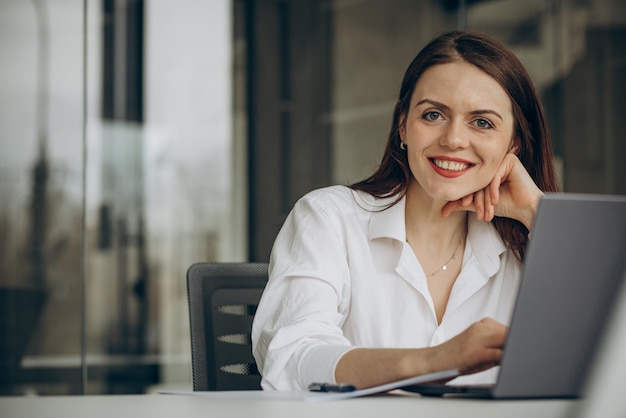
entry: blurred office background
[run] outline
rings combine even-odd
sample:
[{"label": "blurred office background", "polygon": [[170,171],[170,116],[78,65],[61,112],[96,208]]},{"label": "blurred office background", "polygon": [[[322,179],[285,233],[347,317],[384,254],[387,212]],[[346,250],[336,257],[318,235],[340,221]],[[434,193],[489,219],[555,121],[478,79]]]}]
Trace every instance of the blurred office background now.
[{"label": "blurred office background", "polygon": [[417,51],[431,38],[450,29],[480,29],[509,44],[529,69],[546,105],[563,191],[626,194],[626,3],[620,0],[179,0],[0,0],[0,394],[144,393],[161,388],[192,389],[185,272],[196,261],[267,261],[274,236],[294,202],[310,189],[356,181],[371,172],[382,154],[402,73]]}]

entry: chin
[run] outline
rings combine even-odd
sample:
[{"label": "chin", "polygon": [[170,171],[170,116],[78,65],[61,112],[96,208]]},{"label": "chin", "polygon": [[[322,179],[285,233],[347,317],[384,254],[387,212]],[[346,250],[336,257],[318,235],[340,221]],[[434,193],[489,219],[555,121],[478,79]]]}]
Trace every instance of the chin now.
[{"label": "chin", "polygon": [[449,184],[430,184],[426,187],[421,188],[423,191],[434,200],[438,201],[447,202],[456,201],[479,190],[481,190],[487,186],[480,187],[468,186],[467,183],[463,185],[459,184],[455,186],[463,186],[461,187],[455,187]]},{"label": "chin", "polygon": [[442,193],[432,194],[433,199],[442,201],[446,202],[455,201],[460,199],[468,194],[470,194],[473,192],[467,192],[463,193],[463,192],[454,193],[446,192],[448,193],[444,192]]}]

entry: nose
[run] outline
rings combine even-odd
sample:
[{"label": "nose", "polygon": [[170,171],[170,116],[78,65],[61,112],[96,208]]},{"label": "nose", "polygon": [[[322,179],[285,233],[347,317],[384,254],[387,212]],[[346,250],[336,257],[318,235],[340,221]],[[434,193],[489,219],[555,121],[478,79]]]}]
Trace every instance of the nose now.
[{"label": "nose", "polygon": [[466,130],[464,121],[459,120],[457,121],[453,120],[444,127],[439,140],[439,145],[446,147],[450,149],[456,149],[463,148],[467,147],[469,143],[468,134]]}]

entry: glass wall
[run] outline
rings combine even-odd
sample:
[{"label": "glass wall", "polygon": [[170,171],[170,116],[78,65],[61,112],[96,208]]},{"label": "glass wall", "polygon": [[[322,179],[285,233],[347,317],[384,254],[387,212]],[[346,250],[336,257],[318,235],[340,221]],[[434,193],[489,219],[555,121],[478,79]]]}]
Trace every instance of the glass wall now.
[{"label": "glass wall", "polygon": [[83,8],[78,1],[57,1],[53,6],[43,1],[5,1],[0,4],[0,155],[0,320],[2,370],[0,374],[2,392],[35,393],[76,393],[80,391],[81,375],[79,357],[81,347],[82,293],[81,259],[83,236],[83,59]]},{"label": "glass wall", "polygon": [[236,204],[233,183],[242,181],[235,160],[232,101],[232,13],[230,1],[185,0],[181,2],[128,0],[77,0],[33,1],[11,0],[0,2],[0,248],[1,394],[141,393],[167,385],[191,389],[191,373],[185,271],[194,261],[245,260],[245,219],[242,205]]},{"label": "glass wall", "polygon": [[89,50],[88,164],[86,245],[87,249],[86,295],[89,393],[132,393],[155,389],[156,385],[177,384],[191,388],[190,349],[185,272],[196,261],[243,260],[245,256],[240,232],[241,214],[234,210],[232,187],[234,177],[232,128],[231,9],[229,1],[186,0],[182,2],[152,1],[107,1],[90,3]]},{"label": "glass wall", "polygon": [[[308,106],[292,106],[294,124],[323,124],[331,139],[328,160],[315,163],[329,168],[331,183],[344,184],[359,180],[372,171],[382,155],[401,78],[416,52],[435,35],[457,28],[476,29],[490,33],[510,46],[530,70],[546,106],[564,191],[626,194],[626,119],[620,116],[626,112],[626,4],[619,0],[297,0],[308,6],[288,8],[289,0],[264,1],[262,14],[249,13],[255,0],[53,0],[5,0],[0,3],[0,350],[0,394],[144,393],[162,388],[192,389],[185,272],[195,261],[243,261],[248,259],[248,214],[258,202],[250,202],[247,178],[249,140],[259,149],[268,138],[251,136],[250,87],[260,71],[253,59],[279,60],[280,67],[302,86],[327,83],[330,111],[314,116]],[[273,9],[279,15],[290,9],[295,23],[324,25],[323,30],[309,30],[315,42],[302,38],[308,30],[275,48],[251,42],[251,27],[263,34]],[[291,67],[288,58],[307,57],[306,44],[327,52],[328,77],[303,81],[307,59]],[[255,120],[277,117],[269,107],[255,110]],[[324,19],[307,20],[311,9]],[[293,152],[299,138],[289,138]]]}]

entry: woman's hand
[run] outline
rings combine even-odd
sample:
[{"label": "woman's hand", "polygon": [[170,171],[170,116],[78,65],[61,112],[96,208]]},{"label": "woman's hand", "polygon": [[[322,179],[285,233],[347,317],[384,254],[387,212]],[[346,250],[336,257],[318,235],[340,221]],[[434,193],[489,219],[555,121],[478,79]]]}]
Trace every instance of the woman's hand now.
[{"label": "woman's hand", "polygon": [[448,369],[457,369],[462,374],[470,374],[486,370],[499,364],[502,356],[502,351],[508,328],[504,325],[490,318],[485,318],[472,325],[460,334],[440,345],[432,348],[430,353],[432,357],[429,361],[437,369],[443,370]]},{"label": "woman's hand", "polygon": [[379,385],[416,376],[447,370],[455,369],[464,374],[470,374],[488,369],[499,364],[502,354],[502,350],[508,328],[494,320],[489,318],[485,318],[473,324],[460,334],[440,345],[423,348],[356,348],[349,351],[340,358],[335,369],[335,378],[337,382],[350,383],[361,389]]},{"label": "woman's hand", "polygon": [[495,216],[511,218],[520,221],[530,230],[533,224],[539,202],[544,193],[536,185],[516,155],[509,153],[504,158],[491,182],[485,188],[464,197],[458,200],[447,203],[442,210],[442,214],[445,218],[451,213],[457,211],[471,211],[475,212],[479,220],[491,221]]}]

